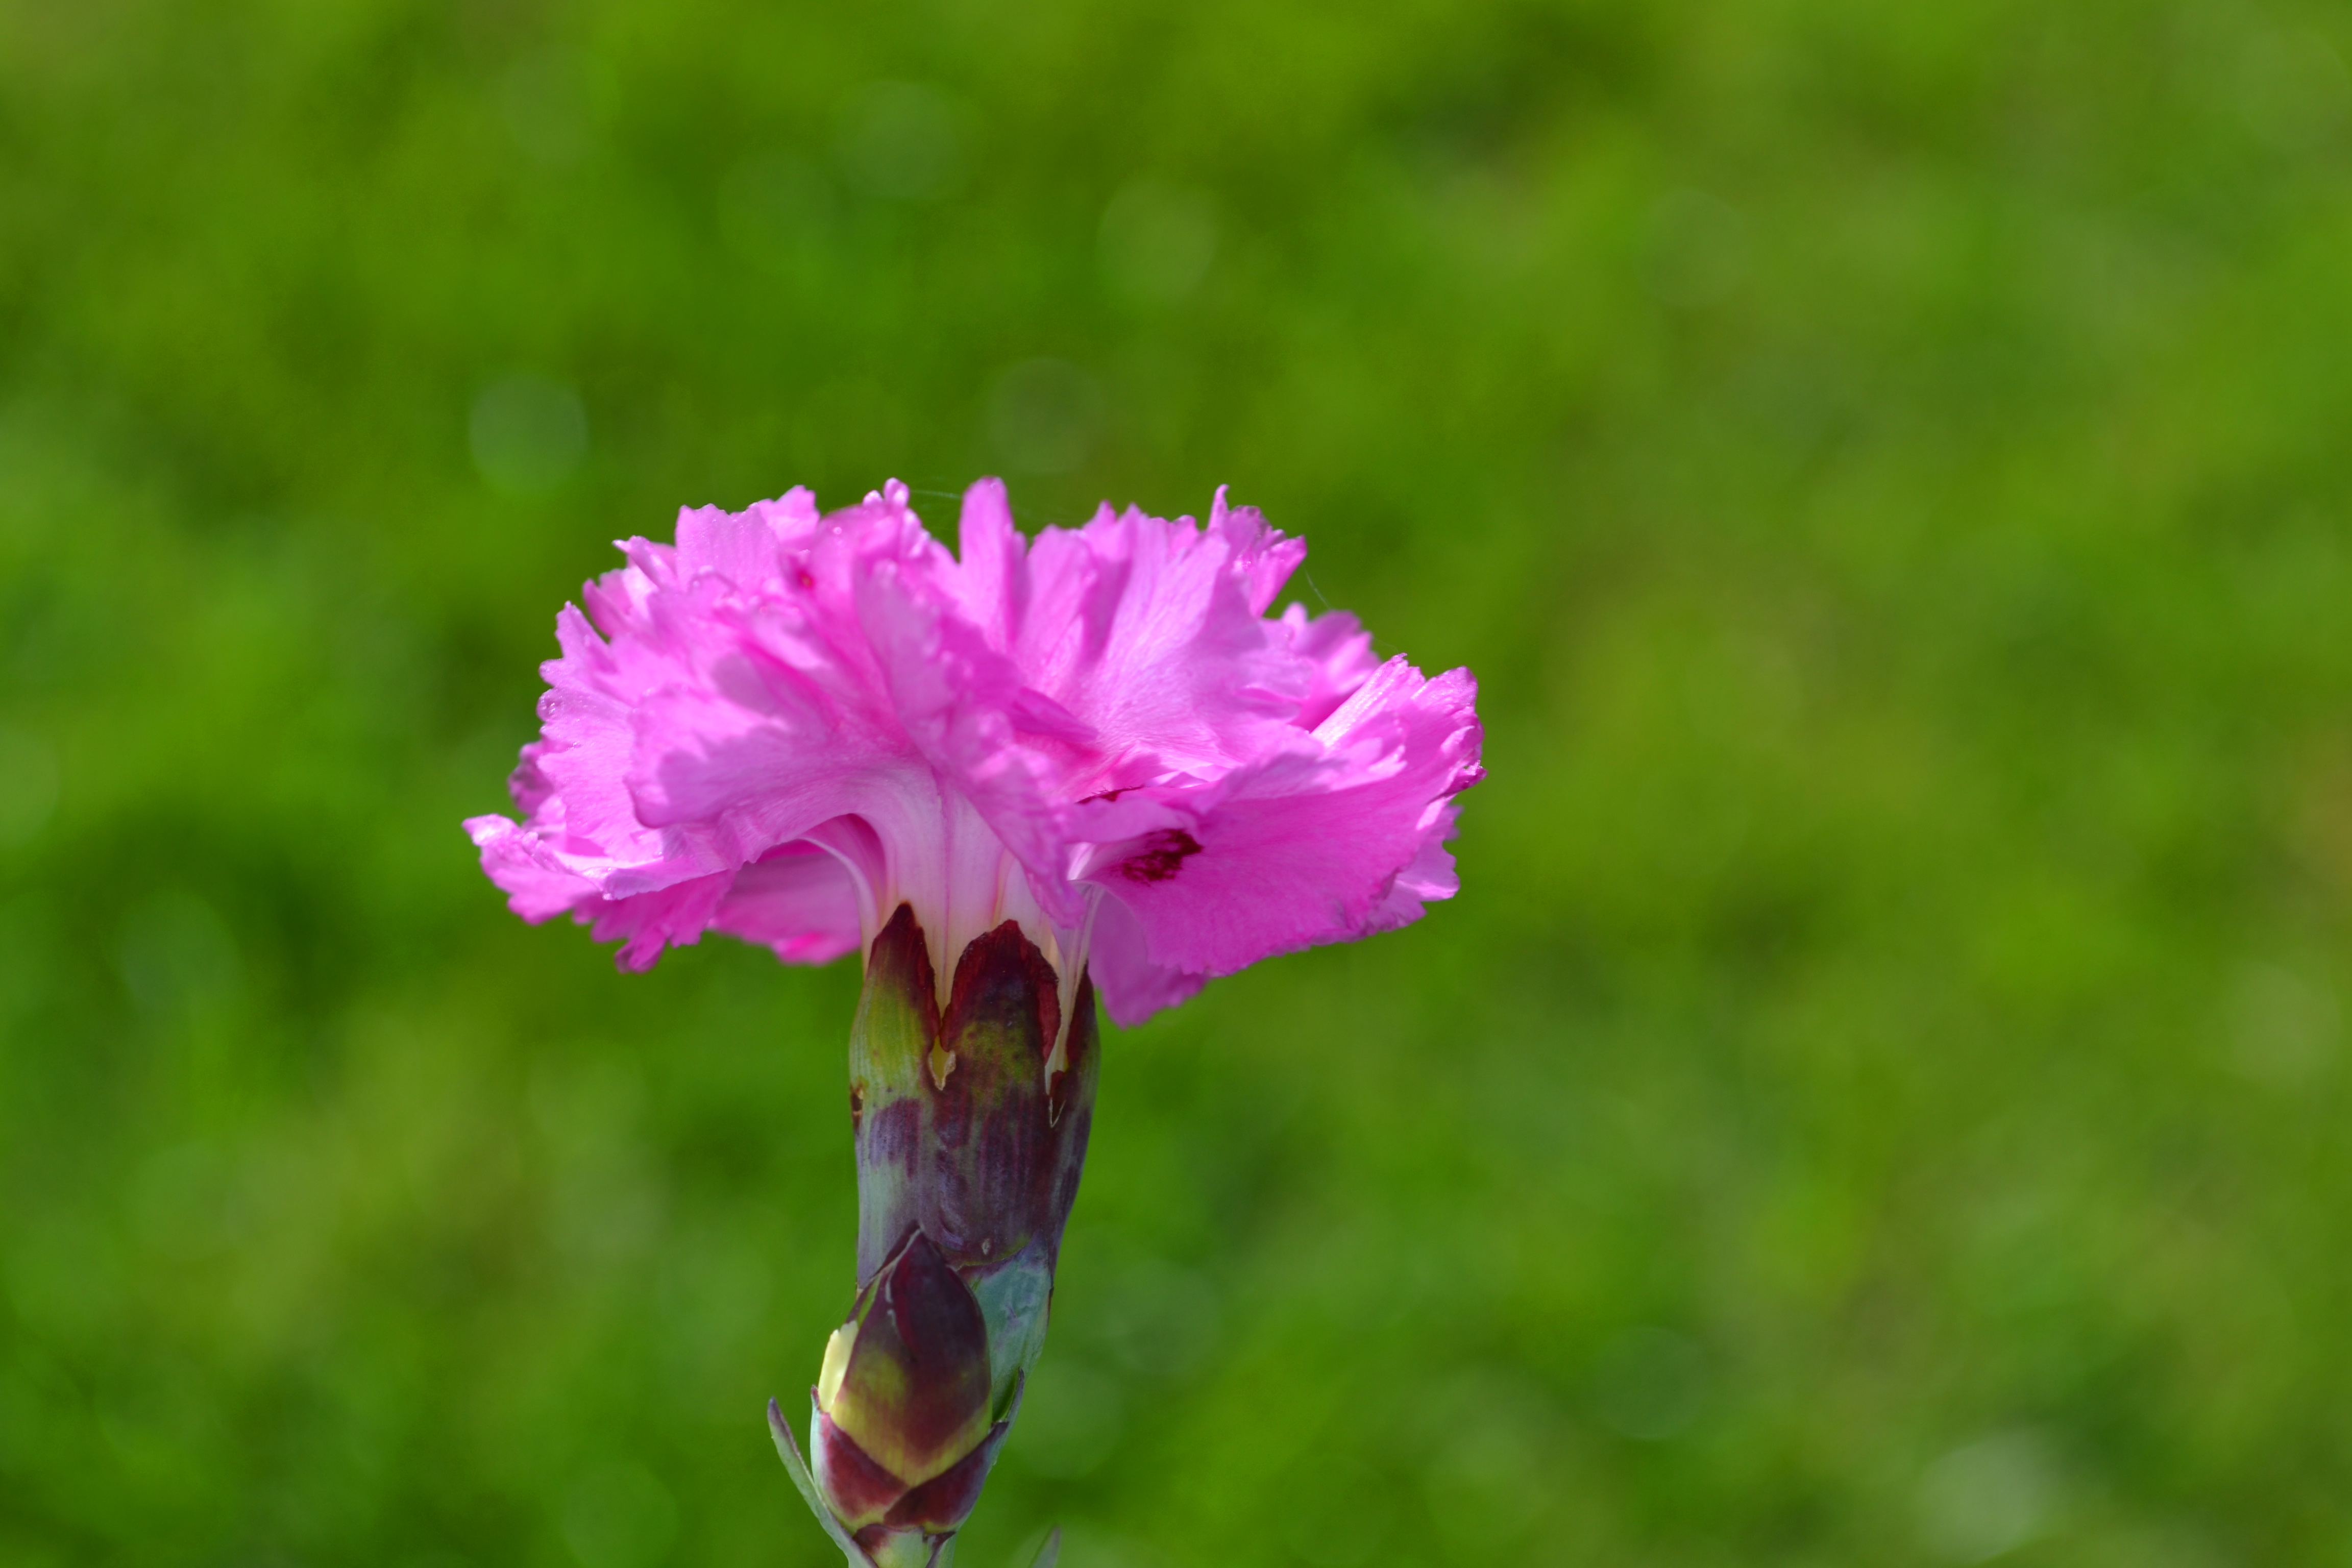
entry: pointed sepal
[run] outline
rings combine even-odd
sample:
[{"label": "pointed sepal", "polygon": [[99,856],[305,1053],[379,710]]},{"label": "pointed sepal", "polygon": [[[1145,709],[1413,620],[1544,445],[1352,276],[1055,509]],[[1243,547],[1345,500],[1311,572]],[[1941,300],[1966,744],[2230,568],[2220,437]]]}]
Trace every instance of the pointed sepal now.
[{"label": "pointed sepal", "polygon": [[[910,1237],[864,1291],[852,1318],[835,1336],[835,1346],[848,1341],[836,1374],[832,1352],[818,1388],[819,1412],[902,1492],[947,1470],[985,1440],[989,1428],[990,1369],[985,1321],[973,1292],[919,1230]],[[845,1521],[860,1521],[867,1510],[845,1496],[833,1499]],[[868,1495],[862,1471],[857,1499]],[[819,1479],[829,1473],[820,1455]]]},{"label": "pointed sepal", "polygon": [[846,1568],[873,1568],[872,1561],[824,1500],[812,1470],[799,1451],[797,1442],[778,1402],[772,1398],[767,1408],[768,1423],[774,1446],[796,1488],[829,1538],[845,1552]]}]

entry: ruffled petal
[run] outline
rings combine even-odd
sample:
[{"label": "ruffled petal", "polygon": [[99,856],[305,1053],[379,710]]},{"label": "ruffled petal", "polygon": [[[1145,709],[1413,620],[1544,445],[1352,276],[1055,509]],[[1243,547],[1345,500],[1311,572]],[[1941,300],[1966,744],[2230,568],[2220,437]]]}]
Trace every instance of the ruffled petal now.
[{"label": "ruffled petal", "polygon": [[1071,736],[1039,742],[1066,799],[1181,773],[1221,773],[1278,743],[1313,688],[1313,662],[1293,653],[1285,627],[1262,618],[1265,605],[1303,556],[1303,544],[1276,533],[1251,509],[1226,510],[1221,492],[1211,529],[1105,508],[1078,531],[1047,528],[1024,553],[993,480],[967,493],[961,533],[973,555],[956,570],[957,596],[992,643],[1010,656],[1026,684],[1076,722]]},{"label": "ruffled petal", "polygon": [[1140,917],[1124,900],[1105,900],[1097,917],[1090,952],[1090,972],[1113,1019],[1126,1027],[1139,1025],[1156,1013],[1190,998],[1204,984],[1207,973],[1155,963],[1150,954],[1147,931]]},{"label": "ruffled petal", "polygon": [[[1454,872],[1441,842],[1453,827],[1451,798],[1479,778],[1474,681],[1462,669],[1429,679],[1402,658],[1390,661],[1303,742],[1194,790],[1149,790],[1171,813],[1170,823],[1102,847],[1087,871],[1106,900],[1093,950],[1107,1005],[1122,1024],[1136,1022],[1160,1005],[1160,996],[1274,954],[1367,934],[1416,919],[1425,900],[1451,895]],[[1128,918],[1109,919],[1113,904]]]},{"label": "ruffled petal", "polygon": [[862,934],[858,885],[842,860],[827,851],[805,841],[779,846],[737,873],[711,919],[716,930],[769,946],[787,963],[823,963],[860,949]]},{"label": "ruffled petal", "polygon": [[1381,667],[1370,637],[1354,616],[1344,611],[1330,611],[1310,620],[1303,605],[1293,603],[1279,620],[1289,651],[1309,667],[1308,683],[1293,721],[1307,730],[1318,727]]},{"label": "ruffled petal", "polygon": [[710,925],[736,875],[730,870],[673,883],[654,891],[626,898],[586,900],[572,910],[574,920],[588,926],[594,940],[622,942],[615,960],[622,969],[641,972],[651,969],[667,945],[693,945]]},{"label": "ruffled petal", "polygon": [[497,815],[469,818],[463,825],[479,850],[484,873],[509,896],[509,907],[515,914],[534,924],[572,910],[583,900],[600,896],[595,882],[557,861],[532,834],[512,820]]}]

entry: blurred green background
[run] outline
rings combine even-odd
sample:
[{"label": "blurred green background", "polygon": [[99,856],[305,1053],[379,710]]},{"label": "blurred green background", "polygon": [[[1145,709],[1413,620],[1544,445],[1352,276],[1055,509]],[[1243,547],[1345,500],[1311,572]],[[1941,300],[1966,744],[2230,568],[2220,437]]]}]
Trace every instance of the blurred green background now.
[{"label": "blurred green background", "polygon": [[1462,897],[1403,934],[1272,963],[1113,1038],[1045,1368],[961,1559],[997,1568],[1059,1519],[1071,1568],[1542,1564],[2352,1564],[2352,1184],[2342,1008],[2352,915],[2352,21],[2336,6],[1806,0],[808,5],[505,0],[5,0],[0,48],[0,1564],[640,1568],[826,1561],[761,1429],[763,1400],[803,1389],[848,1297],[854,1219],[842,1054],[856,981],[716,939],[630,977],[575,929],[522,927],[478,874],[457,819],[499,808],[561,602],[683,503],[741,504],[805,481],[834,505],[899,475],[942,532],[970,477],[1007,473],[1025,525],[1080,520],[1098,497],[1199,513],[1220,481],[1314,545],[1301,595],[1361,611],[1386,649],[1482,677],[1492,777],[1465,801]]}]

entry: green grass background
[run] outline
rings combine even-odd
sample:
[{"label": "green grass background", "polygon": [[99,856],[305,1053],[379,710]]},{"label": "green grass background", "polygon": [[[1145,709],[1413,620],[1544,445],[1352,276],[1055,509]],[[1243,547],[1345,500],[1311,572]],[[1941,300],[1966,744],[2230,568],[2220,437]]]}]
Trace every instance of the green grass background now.
[{"label": "green grass background", "polygon": [[1465,803],[1461,897],[1403,934],[1270,963],[1108,1044],[1097,1134],[1036,1396],[963,1542],[967,1568],[1002,1568],[1050,1520],[1070,1526],[1069,1568],[1542,1564],[2352,1564],[2352,1193],[2342,1011],[2352,894],[2352,22],[2318,5],[1581,0],[542,4],[515,0],[5,0],[0,48],[0,1564],[629,1568],[825,1561],[761,1427],[763,1400],[804,1389],[848,1295],[854,1216],[841,1057],[856,982],[716,939],[629,977],[575,929],[522,927],[477,873],[457,819],[499,807],[560,603],[686,502],[739,505],[805,481],[834,505],[900,475],[943,532],[971,476],[1006,472],[1024,524],[1079,521],[1100,497],[1198,513],[1221,481],[1314,547],[1302,596],[1360,610],[1387,650],[1481,676],[1491,775]]}]

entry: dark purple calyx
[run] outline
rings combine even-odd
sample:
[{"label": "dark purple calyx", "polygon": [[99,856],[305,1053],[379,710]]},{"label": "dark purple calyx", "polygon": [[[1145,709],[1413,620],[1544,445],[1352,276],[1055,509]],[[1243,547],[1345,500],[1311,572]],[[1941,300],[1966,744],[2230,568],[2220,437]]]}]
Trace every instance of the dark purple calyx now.
[{"label": "dark purple calyx", "polygon": [[955,1268],[971,1278],[996,1269],[1041,1240],[1049,1271],[1075,1195],[1090,1121],[1097,1043],[1091,982],[1082,978],[1065,1034],[1058,976],[1036,945],[1009,920],[970,943],[960,957],[942,1016],[926,942],[909,907],[902,905],[873,944],[851,1051],[851,1094],[860,1191],[859,1275],[861,1285],[917,1230],[929,1237]]},{"label": "dark purple calyx", "polygon": [[879,1568],[929,1563],[973,1507],[1043,1344],[1059,1245],[1081,1174],[1099,1064],[1094,988],[1082,973],[1066,1018],[1060,975],[1016,922],[1007,921],[976,938],[960,953],[942,1008],[927,941],[910,906],[901,905],[872,943],[850,1048],[850,1098],[859,1186],[858,1295],[850,1317],[827,1347],[811,1435],[815,1481],[832,1511]]}]

